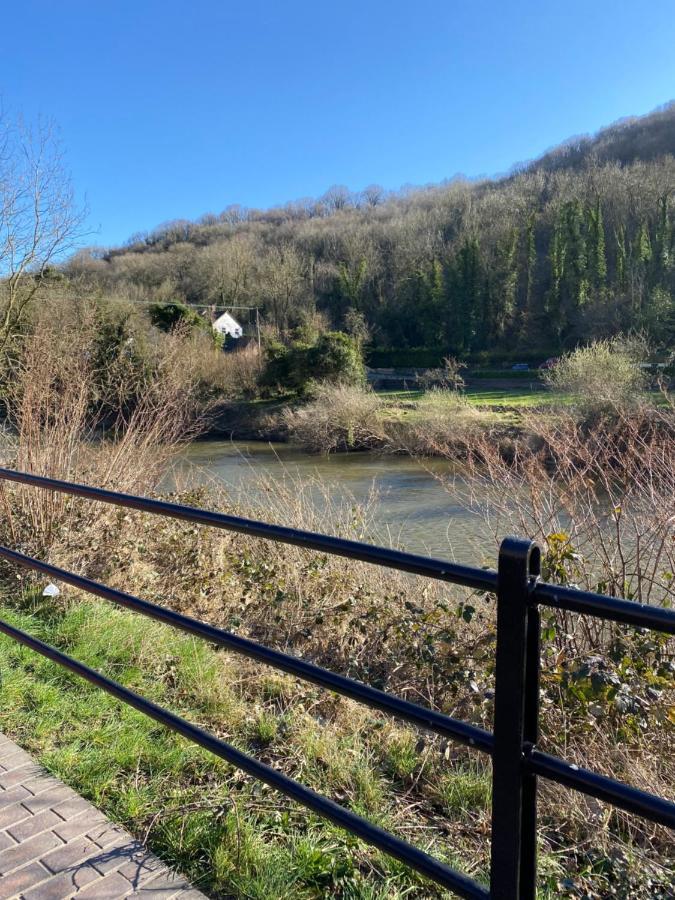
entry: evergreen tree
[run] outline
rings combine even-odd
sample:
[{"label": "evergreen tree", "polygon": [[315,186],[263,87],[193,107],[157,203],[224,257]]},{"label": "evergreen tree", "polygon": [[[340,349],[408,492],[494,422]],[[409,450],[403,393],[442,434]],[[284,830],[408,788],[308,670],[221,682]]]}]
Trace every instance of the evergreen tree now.
[{"label": "evergreen tree", "polygon": [[625,292],[627,288],[627,255],[625,225],[621,222],[615,231],[616,255],[616,283],[618,288],[621,292]]},{"label": "evergreen tree", "polygon": [[484,289],[485,285],[482,269],[479,246],[477,238],[471,237],[464,240],[452,264],[449,281],[449,304],[446,334],[448,344],[455,352],[467,352],[472,348],[475,332],[475,324],[478,317],[483,311]]},{"label": "evergreen tree", "polygon": [[497,295],[491,305],[492,309],[485,311],[494,315],[494,321],[491,326],[487,328],[488,336],[502,337],[514,322],[516,307],[516,295],[518,280],[518,267],[517,263],[518,235],[517,229],[513,228],[497,246]]},{"label": "evergreen tree", "polygon": [[601,202],[599,196],[594,206],[589,208],[589,266],[592,283],[598,297],[603,296],[607,275],[607,267],[605,237]]},{"label": "evergreen tree", "polygon": [[653,253],[648,225],[644,220],[640,225],[636,236],[635,247],[635,253],[638,263],[645,266],[651,261]]},{"label": "evergreen tree", "polygon": [[551,272],[551,282],[546,301],[546,308],[549,318],[549,326],[553,335],[559,340],[563,327],[563,282],[566,272],[566,264],[567,250],[563,228],[563,218],[560,214],[555,224],[551,240],[549,253]]},{"label": "evergreen tree", "polygon": [[364,256],[357,264],[351,272],[346,263],[342,262],[338,264],[338,279],[342,295],[347,301],[347,305],[352,307],[357,310],[361,310],[361,297],[362,291],[365,281],[367,269],[367,261]]},{"label": "evergreen tree", "polygon": [[658,199],[658,222],[656,234],[656,258],[658,269],[658,276],[662,279],[666,276],[671,267],[672,255],[672,231],[669,213],[669,196],[666,192]]},{"label": "evergreen tree", "polygon": [[575,200],[565,204],[565,212],[567,256],[569,261],[567,269],[567,282],[568,300],[571,307],[581,307],[585,305],[588,299],[588,289],[587,270],[588,262],[586,240],[583,231],[583,210],[580,201]]}]

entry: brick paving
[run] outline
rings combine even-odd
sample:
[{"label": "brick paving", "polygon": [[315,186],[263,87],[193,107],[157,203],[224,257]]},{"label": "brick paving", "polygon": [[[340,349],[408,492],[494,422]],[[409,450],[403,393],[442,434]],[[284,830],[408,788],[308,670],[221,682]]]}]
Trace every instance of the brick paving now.
[{"label": "brick paving", "polygon": [[111,823],[100,811],[42,768],[25,752],[0,733],[0,900],[62,900],[76,896],[83,899],[115,900],[128,897],[138,897],[147,900],[206,900],[183,877],[171,871],[122,828]]}]

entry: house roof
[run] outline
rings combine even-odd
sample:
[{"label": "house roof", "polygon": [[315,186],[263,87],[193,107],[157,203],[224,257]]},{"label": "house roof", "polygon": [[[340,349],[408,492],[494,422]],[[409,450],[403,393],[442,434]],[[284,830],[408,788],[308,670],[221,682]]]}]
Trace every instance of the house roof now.
[{"label": "house roof", "polygon": [[234,327],[235,328],[240,328],[242,327],[238,321],[228,312],[225,312],[217,318],[213,323],[214,327],[217,325]]}]

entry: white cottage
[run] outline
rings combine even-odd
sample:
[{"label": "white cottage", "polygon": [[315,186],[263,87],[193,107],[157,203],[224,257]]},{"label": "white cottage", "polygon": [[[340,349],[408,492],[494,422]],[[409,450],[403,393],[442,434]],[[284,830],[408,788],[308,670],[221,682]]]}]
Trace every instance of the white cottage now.
[{"label": "white cottage", "polygon": [[213,329],[219,334],[233,338],[238,339],[243,336],[243,328],[230,313],[225,312],[214,321],[212,325]]}]

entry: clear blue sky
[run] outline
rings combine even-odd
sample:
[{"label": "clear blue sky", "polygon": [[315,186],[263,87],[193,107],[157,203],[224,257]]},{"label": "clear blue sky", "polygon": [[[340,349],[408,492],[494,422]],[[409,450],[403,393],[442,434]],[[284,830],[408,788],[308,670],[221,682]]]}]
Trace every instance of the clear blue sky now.
[{"label": "clear blue sky", "polygon": [[647,4],[617,0],[509,0],[345,0],[329,3],[318,0],[113,0],[18,0],[4,4],[0,88],[5,107],[31,118],[41,114],[58,122],[77,191],[88,196],[95,243],[112,244],[170,218],[193,218],[233,203],[262,207],[305,196],[318,196],[334,182],[357,190],[374,181],[390,188],[439,181],[460,172],[470,175],[498,173],[572,135],[592,131],[624,115],[644,113],[675,96],[675,6],[671,0],[652,0]]}]

